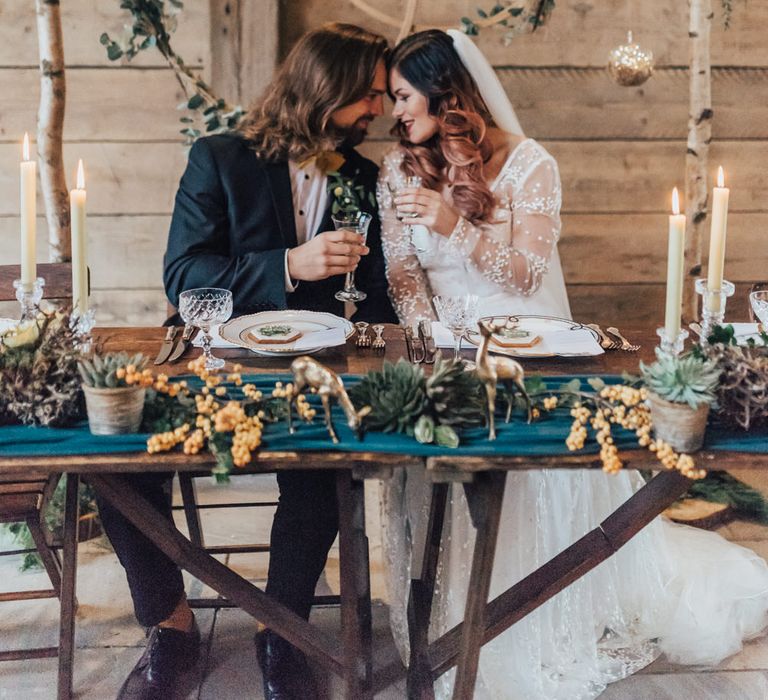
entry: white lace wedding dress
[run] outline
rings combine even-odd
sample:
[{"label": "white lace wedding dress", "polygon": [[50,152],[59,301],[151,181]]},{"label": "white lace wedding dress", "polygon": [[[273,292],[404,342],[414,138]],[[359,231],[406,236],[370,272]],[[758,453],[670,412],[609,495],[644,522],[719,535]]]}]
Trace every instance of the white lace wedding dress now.
[{"label": "white lace wedding dress", "polygon": [[[615,555],[482,648],[475,698],[522,700],[582,700],[597,697],[608,684],[632,674],[664,652],[675,663],[714,665],[740,649],[743,640],[760,634],[768,623],[768,565],[757,555],[718,536],[658,518]],[[569,317],[569,308],[556,245],[559,237],[561,189],[556,161],[537,142],[527,138],[513,150],[492,187],[498,203],[494,224],[479,228],[461,220],[449,238],[425,230],[417,252],[404,225],[396,220],[390,194],[401,182],[401,152],[396,148],[385,156],[378,188],[384,250],[392,298],[402,324],[435,316],[429,302],[433,294],[454,294],[471,291],[480,295],[482,314],[529,313]],[[490,596],[495,597],[593,528],[644,484],[638,472],[627,471],[611,476],[588,470],[553,470],[508,473]],[[408,653],[406,614],[411,552],[426,523],[427,486],[415,473],[402,470],[384,487],[382,515],[393,633],[405,661]],[[435,638],[462,620],[468,585],[474,533],[460,486],[454,485],[446,517],[431,632]],[[437,697],[450,697],[453,673],[444,674],[436,684]]]}]

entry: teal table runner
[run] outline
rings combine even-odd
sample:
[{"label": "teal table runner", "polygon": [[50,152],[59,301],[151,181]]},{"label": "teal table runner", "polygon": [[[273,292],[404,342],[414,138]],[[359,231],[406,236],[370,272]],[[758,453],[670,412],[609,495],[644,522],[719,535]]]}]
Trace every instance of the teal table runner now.
[{"label": "teal table runner", "polygon": [[[498,455],[533,456],[569,454],[565,442],[572,420],[567,409],[557,409],[530,426],[518,413],[509,424],[497,419],[497,441],[487,441],[487,428],[476,428],[462,432],[460,446],[454,449],[421,444],[407,435],[367,432],[361,442],[356,440],[341,410],[334,405],[334,423],[341,441],[337,446],[332,443],[325,428],[322,410],[317,397],[309,395],[310,402],[317,405],[318,413],[312,425],[296,421],[297,432],[290,436],[284,422],[266,425],[263,437],[263,448],[278,451],[311,451],[334,450],[350,452],[361,451],[427,456],[447,455],[484,456]],[[89,432],[87,422],[70,428],[62,429],[10,426],[0,427],[0,457],[19,457],[85,455],[145,451],[148,434],[135,434],[115,436],[94,436]],[[746,433],[729,430],[717,425],[710,425],[704,449],[768,454],[768,431]],[[270,393],[276,381],[291,381],[290,375],[243,375],[243,380],[253,384],[266,393]],[[634,434],[620,429],[614,429],[614,437],[620,451],[637,447]],[[547,387],[556,388],[574,377],[544,377]],[[598,446],[591,440],[581,453],[598,453]],[[350,387],[359,377],[345,376],[345,384]],[[607,383],[621,382],[620,377],[603,377]],[[587,388],[586,377],[579,377]]]}]

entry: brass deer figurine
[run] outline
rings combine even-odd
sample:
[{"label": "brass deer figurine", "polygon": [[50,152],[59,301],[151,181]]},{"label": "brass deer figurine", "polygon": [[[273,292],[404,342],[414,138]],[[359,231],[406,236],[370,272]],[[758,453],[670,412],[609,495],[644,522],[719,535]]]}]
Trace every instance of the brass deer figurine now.
[{"label": "brass deer figurine", "polygon": [[532,408],[530,398],[525,388],[523,367],[516,360],[506,357],[490,356],[488,351],[491,336],[501,328],[479,321],[478,326],[482,337],[476,353],[476,374],[484,385],[487,397],[487,401],[489,433],[488,440],[495,440],[496,436],[494,415],[497,389],[497,383],[501,383],[506,389],[507,410],[506,415],[506,422],[510,421],[513,404],[513,399],[515,388],[521,392],[527,404],[528,416],[528,423],[532,418]]},{"label": "brass deer figurine", "polygon": [[[354,432],[359,441],[362,436],[362,419],[370,412],[371,408],[367,406],[358,411],[354,407],[338,374],[326,367],[316,360],[308,356],[302,356],[295,359],[291,365],[295,388],[294,398],[303,390],[308,387],[315,390],[320,397],[324,408],[326,426],[334,444],[339,442],[338,436],[333,426],[331,412],[330,399],[335,397],[347,417],[347,424]],[[293,432],[290,416],[291,410],[289,405],[289,431]]]}]

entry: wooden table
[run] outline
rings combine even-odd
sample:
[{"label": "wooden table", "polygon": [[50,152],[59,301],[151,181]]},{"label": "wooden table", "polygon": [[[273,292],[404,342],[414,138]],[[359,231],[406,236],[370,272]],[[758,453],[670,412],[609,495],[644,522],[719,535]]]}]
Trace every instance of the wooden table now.
[{"label": "wooden table", "polygon": [[[487,605],[505,479],[507,470],[553,468],[601,468],[597,455],[480,458],[449,456],[425,459],[363,452],[274,452],[263,450],[255,467],[265,470],[311,468],[336,470],[340,510],[340,547],[342,640],[335,640],[268,597],[263,592],[194,545],[125,483],[124,474],[149,471],[198,471],[213,465],[208,453],[191,457],[176,453],[160,456],[141,453],[101,455],[82,457],[0,458],[2,472],[68,472],[63,563],[59,698],[71,698],[77,527],[77,487],[80,475],[181,566],[345,680],[346,698],[369,698],[392,680],[392,668],[372,673],[370,595],[362,478],[386,478],[394,467],[426,468],[433,483],[426,547],[416,566],[409,609],[411,648],[407,694],[413,698],[433,698],[433,679],[458,664],[454,698],[472,698],[481,646],[606,559],[681,495],[691,483],[676,472],[661,473],[590,533]],[[445,508],[450,481],[463,482],[477,536],[471,572],[473,583],[466,605],[464,622],[430,644],[427,634]],[[523,361],[527,372],[551,374],[618,374],[624,371],[637,372],[638,360],[652,361],[656,337],[651,329],[626,329],[626,336],[643,346],[639,353],[610,352],[595,358],[557,358]],[[386,327],[387,352],[384,357],[357,351],[351,343],[317,356],[337,372],[363,373],[406,354],[400,327]],[[104,350],[140,351],[154,358],[165,331],[159,328],[117,328],[96,330]],[[246,372],[286,372],[289,359],[262,358],[240,350],[216,350],[217,354],[242,363]],[[698,463],[726,470],[766,465],[766,460],[738,453],[698,453]],[[631,468],[650,468],[655,462],[645,449],[621,454]],[[185,361],[157,368],[171,375],[187,372]],[[189,350],[185,359],[198,354],[199,350]]]}]

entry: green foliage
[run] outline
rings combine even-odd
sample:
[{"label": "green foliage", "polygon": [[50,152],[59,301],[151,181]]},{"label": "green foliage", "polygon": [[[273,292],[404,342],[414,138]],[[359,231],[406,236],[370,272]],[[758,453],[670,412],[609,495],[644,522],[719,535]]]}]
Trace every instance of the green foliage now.
[{"label": "green foliage", "polygon": [[185,142],[188,146],[204,132],[209,134],[227,132],[236,127],[244,113],[242,107],[228,105],[225,100],[214,95],[209,86],[186,66],[182,58],[172,50],[170,35],[176,30],[178,14],[184,6],[181,0],[155,0],[121,0],[120,7],[132,15],[132,23],[121,38],[115,40],[106,32],[100,36],[100,43],[105,46],[109,60],[115,61],[124,58],[129,61],[142,51],[155,48],[161,53],[172,69],[187,98],[179,107],[190,112],[179,119],[184,125],[180,132],[185,136]]},{"label": "green foliage", "polygon": [[102,355],[96,353],[90,358],[84,358],[80,360],[78,368],[81,378],[86,386],[98,388],[115,388],[128,386],[124,373],[120,377],[118,370],[131,366],[139,373],[147,366],[147,359],[140,353],[131,355],[126,352],[110,352]]},{"label": "green foliage", "polygon": [[693,484],[686,494],[690,497],[698,498],[712,502],[727,504],[733,508],[737,517],[768,525],[768,503],[761,493],[725,472],[709,472],[705,478]]},{"label": "green foliage", "polygon": [[426,377],[422,369],[401,359],[395,364],[385,361],[381,371],[370,372],[348,393],[356,406],[371,406],[371,413],[364,419],[367,428],[384,432],[398,432],[414,436],[421,443],[433,443],[453,448],[459,445],[459,431],[464,428],[479,425],[484,419],[485,403],[483,386],[474,373],[465,371],[461,363],[438,358],[430,376]]},{"label": "green foliage", "polygon": [[713,404],[716,399],[716,393],[721,373],[715,362],[691,353],[679,356],[667,355],[656,349],[657,360],[650,365],[640,364],[642,375],[647,387],[661,398],[674,403],[684,403],[695,409],[702,404]]},{"label": "green foliage", "polygon": [[483,27],[494,27],[503,28],[504,32],[502,36],[503,42],[508,45],[514,37],[527,32],[535,30],[546,23],[555,7],[555,0],[539,0],[532,9],[528,10],[519,4],[502,3],[498,1],[488,12],[478,7],[476,11],[480,20],[476,21],[464,16],[460,18],[460,30],[470,36],[478,36]]},{"label": "green foliage", "polygon": [[355,179],[360,173],[357,169],[353,177],[344,176],[338,171],[331,171],[327,173],[327,190],[332,199],[331,204],[331,213],[335,215],[341,212],[348,214],[352,214],[362,209],[362,204],[365,200],[373,207],[377,206],[373,192],[367,192],[363,185],[357,183]]}]

